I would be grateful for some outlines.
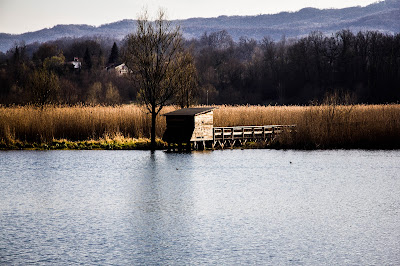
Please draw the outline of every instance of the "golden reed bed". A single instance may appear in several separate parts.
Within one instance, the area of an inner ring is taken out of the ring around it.
[[[392,105],[353,105],[349,106],[337,105],[302,106],[214,106],[218,108],[214,112],[214,126],[257,125],[284,124],[297,124],[297,132],[284,134],[273,143],[273,147],[296,148],[311,148],[400,148],[400,105],[394,104]],[[148,138],[150,133],[150,116],[141,105],[126,105],[113,107],[105,106],[74,106],[74,107],[52,106],[41,108],[30,106],[0,107],[0,142],[7,143],[18,141],[31,143],[35,142],[40,143],[63,139],[74,141],[122,138]],[[165,120],[164,116],[159,116],[157,124],[157,137],[161,137],[165,129]],[[174,111],[177,107],[170,106],[163,108],[163,113]]]

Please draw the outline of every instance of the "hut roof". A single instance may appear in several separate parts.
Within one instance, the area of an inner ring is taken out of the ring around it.
[[[203,108],[185,108],[181,109],[171,112],[164,114],[166,116],[193,116],[201,114],[206,113],[214,109],[216,109],[212,107],[207,107]]]

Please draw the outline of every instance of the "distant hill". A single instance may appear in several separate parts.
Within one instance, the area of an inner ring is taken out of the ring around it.
[[[400,0],[387,0],[362,7],[353,7],[341,9],[327,9],[321,10],[313,8],[305,8],[295,12],[283,12],[276,14],[252,16],[222,16],[215,18],[195,18],[173,21],[181,26],[185,38],[199,38],[205,31],[209,33],[222,30],[226,30],[236,40],[243,36],[260,40],[266,35],[278,41],[283,35],[288,38],[305,36],[314,31],[320,31],[326,34],[330,34],[343,29],[349,29],[354,32],[370,30],[393,34],[400,32]],[[86,25],[58,25],[53,27],[17,35],[0,33],[0,51],[4,52],[11,48],[14,44],[23,41],[27,44],[38,42],[44,42],[66,37],[102,36],[103,37],[121,39],[134,30],[136,25],[134,20],[123,20],[118,22],[102,25],[98,27]]]

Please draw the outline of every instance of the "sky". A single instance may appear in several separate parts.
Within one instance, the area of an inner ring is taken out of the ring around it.
[[[273,14],[285,11],[297,11],[305,7],[326,8],[340,8],[354,6],[365,6],[375,2],[380,2],[377,0],[238,0],[145,0],[67,0],[0,0],[0,32],[18,34],[30,31],[34,31],[46,28],[50,28],[58,24],[86,24],[96,26],[125,19],[136,19],[143,10],[147,9],[150,15],[155,14],[159,8],[163,8],[166,12],[169,19],[184,19],[194,17],[216,17],[222,15],[248,15]]]

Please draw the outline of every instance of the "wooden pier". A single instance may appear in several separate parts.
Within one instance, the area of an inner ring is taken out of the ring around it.
[[[210,148],[214,149],[219,148],[223,149],[227,147],[231,148],[243,145],[247,142],[260,142],[258,141],[270,142],[279,134],[286,130],[291,131],[294,129],[295,125],[275,125],[253,126],[216,127],[213,127],[213,112],[214,108],[209,107],[203,108],[186,108],[178,110],[165,114],[167,126],[162,139],[167,142],[169,151],[178,151],[195,149],[196,150]]]
[[[255,142],[260,141],[269,142],[273,140],[277,135],[281,133],[285,130],[291,131],[296,126],[292,125],[267,125],[263,126],[246,126],[224,127],[213,127],[213,142],[212,149],[219,147],[223,149],[227,146],[232,149],[236,144],[243,145],[247,142]]]

